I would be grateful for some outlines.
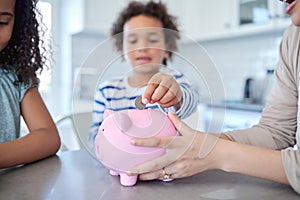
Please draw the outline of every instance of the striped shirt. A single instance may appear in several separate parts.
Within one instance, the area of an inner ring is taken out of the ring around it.
[[[124,77],[117,77],[103,83],[99,86],[95,94],[93,112],[93,119],[90,130],[89,135],[89,141],[91,145],[92,145],[97,134],[98,128],[101,124],[103,120],[103,116],[105,109],[109,109],[115,111],[130,109],[136,109],[135,105],[135,101],[136,97],[141,96],[144,92],[146,88],[145,86],[136,88],[130,86],[128,82],[128,76]],[[178,83],[183,93],[183,101],[181,107],[177,110],[173,107],[168,108],[164,108],[157,104],[147,104],[145,108],[160,110],[167,113],[172,108],[180,118],[185,118],[192,114],[196,110],[199,100],[199,96],[196,90],[194,90],[188,81],[181,72],[165,67],[160,70],[164,74],[172,75],[173,77]]]

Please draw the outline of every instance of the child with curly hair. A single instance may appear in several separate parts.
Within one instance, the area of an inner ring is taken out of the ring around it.
[[[56,153],[60,146],[60,139],[55,125],[39,93],[38,88],[39,80],[36,73],[42,70],[45,65],[47,52],[41,52],[40,45],[45,49],[39,30],[41,28],[36,17],[40,14],[36,8],[37,0],[1,0],[0,3],[0,125],[1,129],[0,134],[0,168],[5,168],[28,163],[47,157]],[[29,129],[29,133],[20,138],[20,127],[21,115]]]
[[[143,104],[148,108],[159,109],[166,113],[171,109],[175,111],[180,118],[185,118],[192,114],[196,109],[198,104],[199,96],[181,72],[175,70],[166,66],[168,60],[172,59],[172,52],[177,50],[176,40],[180,38],[177,26],[175,22],[176,18],[169,14],[166,7],[163,3],[151,1],[144,3],[143,2],[131,1],[128,5],[119,15],[111,30],[111,35],[115,41],[115,45],[118,51],[122,53],[123,58],[131,65],[132,69],[129,73],[124,76],[114,78],[101,84],[97,89],[94,100],[93,119],[90,132],[90,143],[93,143],[99,127],[103,120],[103,114],[105,109],[110,109],[114,111],[118,111],[128,109],[135,109],[135,99],[140,96]]]

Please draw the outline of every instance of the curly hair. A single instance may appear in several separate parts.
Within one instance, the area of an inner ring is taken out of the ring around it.
[[[20,84],[17,82],[22,82],[26,85],[30,83],[36,84],[38,82],[37,75],[37,71],[41,72],[46,65],[47,57],[48,54],[52,54],[50,50],[47,51],[45,47],[45,42],[40,38],[45,36],[46,29],[45,25],[41,22],[40,24],[37,18],[42,19],[42,15],[37,8],[37,4],[38,0],[16,0],[15,5],[15,19],[12,36],[8,44],[0,53],[0,68],[10,71],[15,71],[18,77],[18,81],[14,84]]]
[[[123,33],[124,29],[124,24],[133,17],[140,15],[144,15],[146,16],[155,18],[161,21],[162,25],[165,30],[164,31],[166,42],[167,49],[169,50],[169,58],[172,59],[172,51],[176,51],[177,47],[176,40],[180,38],[176,22],[177,18],[169,14],[168,14],[167,10],[166,5],[161,2],[162,1],[156,2],[152,1],[145,3],[134,1],[130,2],[127,7],[126,7],[120,12],[119,16],[112,26],[110,34],[112,36]],[[115,46],[118,51],[122,52],[123,46],[123,37],[115,37]],[[164,60],[162,64],[166,64],[166,60]],[[174,31],[168,31],[168,29],[172,30]]]

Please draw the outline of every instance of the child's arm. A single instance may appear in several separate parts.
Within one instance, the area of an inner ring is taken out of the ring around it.
[[[151,78],[145,91],[143,95],[143,104],[152,103],[159,103],[162,107],[167,108],[174,107],[177,115],[181,118],[186,118],[196,110],[199,100],[199,96],[197,92],[192,88],[190,84],[183,75],[182,73],[177,72],[174,70],[170,70],[171,75],[160,72],[156,74]]]
[[[25,122],[30,132],[25,136],[21,138],[11,141],[0,144],[0,168],[9,167],[32,162],[55,154],[58,150],[60,146],[60,140],[57,129],[39,93],[37,88],[30,88],[26,93],[21,103],[21,112]]]
[[[173,77],[173,76],[159,72],[153,76],[148,83],[147,87],[143,95],[142,102],[145,104],[149,103],[153,104],[154,103],[158,103],[162,106],[166,108],[168,108],[172,106],[175,106],[176,110],[180,108],[180,103],[182,100],[183,94],[179,85]]]
[[[98,129],[103,120],[103,118],[104,110],[107,109],[107,104],[106,106],[107,101],[102,92],[100,92],[105,86],[105,84],[102,84],[97,90],[95,94],[93,105],[92,120],[91,126],[90,126],[88,142],[91,147],[93,147],[95,138],[98,132]]]

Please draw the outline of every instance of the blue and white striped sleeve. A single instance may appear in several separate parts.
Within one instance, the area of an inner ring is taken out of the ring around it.
[[[103,120],[103,117],[104,111],[107,107],[108,104],[104,94],[103,92],[104,86],[102,85],[101,87],[100,85],[95,94],[93,105],[92,119],[92,123],[90,127],[89,134],[89,142],[93,147],[93,143],[98,132],[98,129]]]
[[[192,86],[184,75],[184,74],[178,71],[171,69],[170,70],[171,75],[172,75],[179,85],[181,89],[183,94],[183,98],[182,103],[179,109],[175,111],[178,117],[182,119],[189,117],[191,114],[197,110],[197,107],[200,100],[200,96],[198,92]]]

